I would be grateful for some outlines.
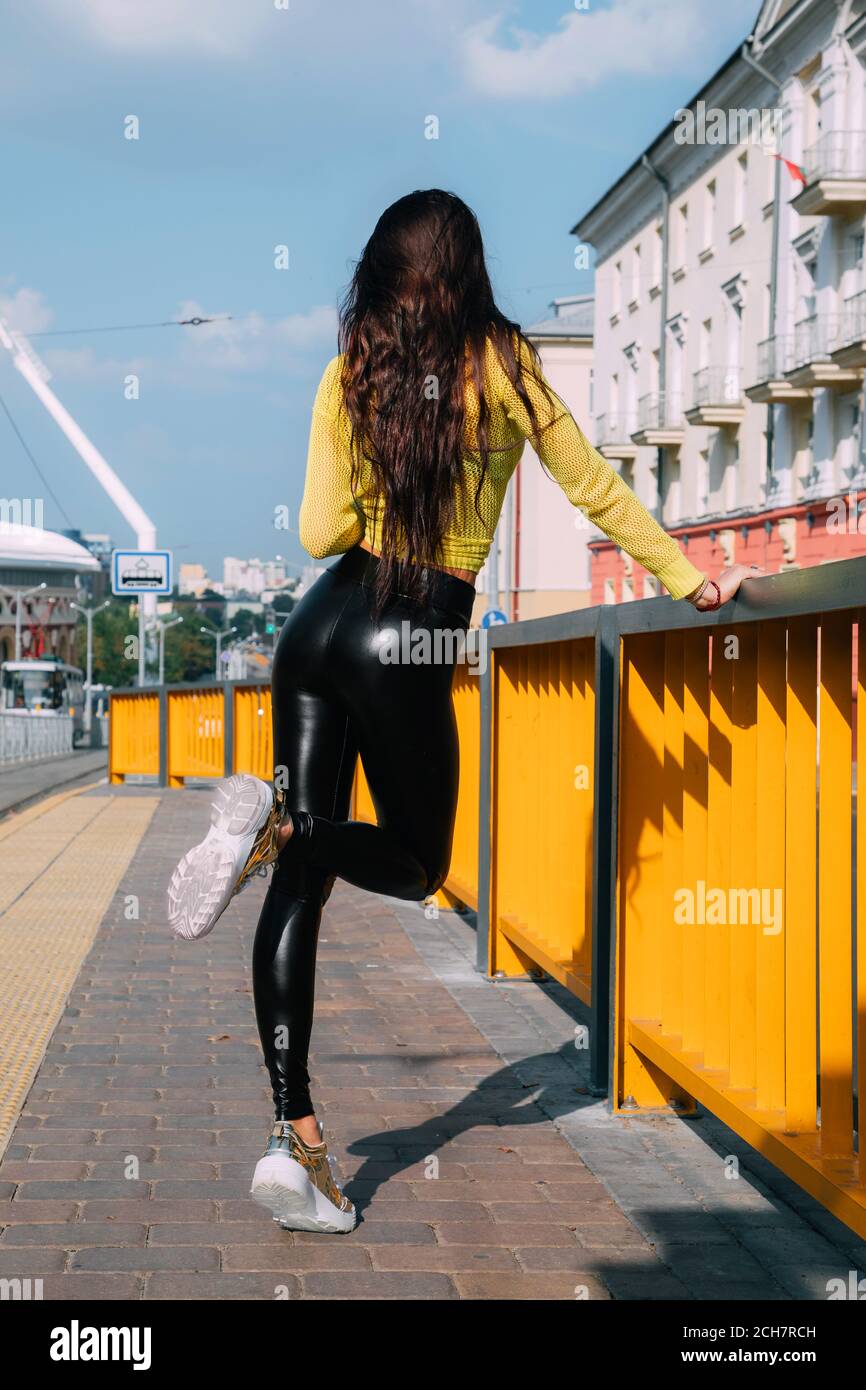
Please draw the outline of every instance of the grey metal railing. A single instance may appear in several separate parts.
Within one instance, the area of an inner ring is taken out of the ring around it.
[[[695,408],[713,406],[728,406],[741,404],[742,398],[742,376],[740,368],[731,366],[727,367],[709,366],[701,369],[693,375],[693,404]]]
[[[820,179],[866,179],[866,131],[853,131],[834,131],[825,133],[814,143],[804,151],[801,163],[808,185]]]

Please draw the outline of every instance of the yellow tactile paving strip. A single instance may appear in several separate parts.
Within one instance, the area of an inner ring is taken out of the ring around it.
[[[18,1115],[96,931],[158,805],[159,797],[84,797],[74,793],[35,807],[0,836],[0,1156],[4,1152]]]

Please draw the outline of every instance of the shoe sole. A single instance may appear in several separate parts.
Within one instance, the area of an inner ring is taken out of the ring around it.
[[[354,1229],[357,1220],[355,1212],[342,1212],[318,1190],[308,1177],[302,1165],[284,1153],[264,1156],[256,1166],[249,1195],[258,1203],[267,1209],[283,1229],[337,1233],[347,1233]]]
[[[204,840],[184,855],[174,871],[168,889],[168,920],[174,935],[186,940],[202,938],[211,931],[233,895],[238,879],[246,864],[257,836],[266,822],[272,804],[273,794],[271,788],[261,780],[245,774],[237,774],[219,782],[211,809],[211,826]]]

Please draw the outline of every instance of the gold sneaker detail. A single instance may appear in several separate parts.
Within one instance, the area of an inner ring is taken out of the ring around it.
[[[282,792],[274,791],[274,800],[266,821],[259,832],[243,868],[232,891],[232,897],[242,890],[253,876],[266,873],[268,867],[276,861],[279,853],[277,839],[284,814],[283,804],[284,796]]]
[[[291,1123],[287,1121],[277,1121],[274,1126],[266,1151],[266,1157],[275,1153],[285,1153],[303,1167],[310,1182],[340,1213],[355,1216],[354,1204],[342,1191],[335,1177],[332,1158],[328,1153],[326,1141],[314,1147],[306,1145],[296,1133]]]

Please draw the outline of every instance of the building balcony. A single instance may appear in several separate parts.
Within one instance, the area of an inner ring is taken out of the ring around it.
[[[636,457],[638,447],[631,437],[636,427],[636,419],[631,413],[605,413],[596,418],[596,448],[607,460],[618,461],[631,460]]]
[[[693,375],[693,404],[684,416],[690,425],[720,426],[737,426],[744,418],[745,410],[740,371],[739,367],[705,367]]]
[[[758,346],[755,382],[745,389],[745,394],[752,402],[770,404],[781,404],[810,398],[811,390],[805,387],[795,387],[787,374],[792,369],[794,354],[794,336],[777,336],[761,341]]]
[[[641,398],[638,403],[637,427],[632,437],[635,444],[659,447],[678,447],[684,438],[684,420],[680,394],[664,393],[652,393]]]
[[[866,131],[839,131],[827,133],[803,153],[802,165],[807,184],[791,201],[791,205],[800,215],[823,215],[852,214],[866,207]]]
[[[796,324],[791,355],[786,377],[795,388],[848,387],[859,382],[859,374],[854,368],[843,368],[830,355],[841,346],[843,318],[838,315],[814,314]]]
[[[831,352],[831,361],[843,369],[863,369],[866,364],[866,289],[844,300],[841,332],[838,344]]]

